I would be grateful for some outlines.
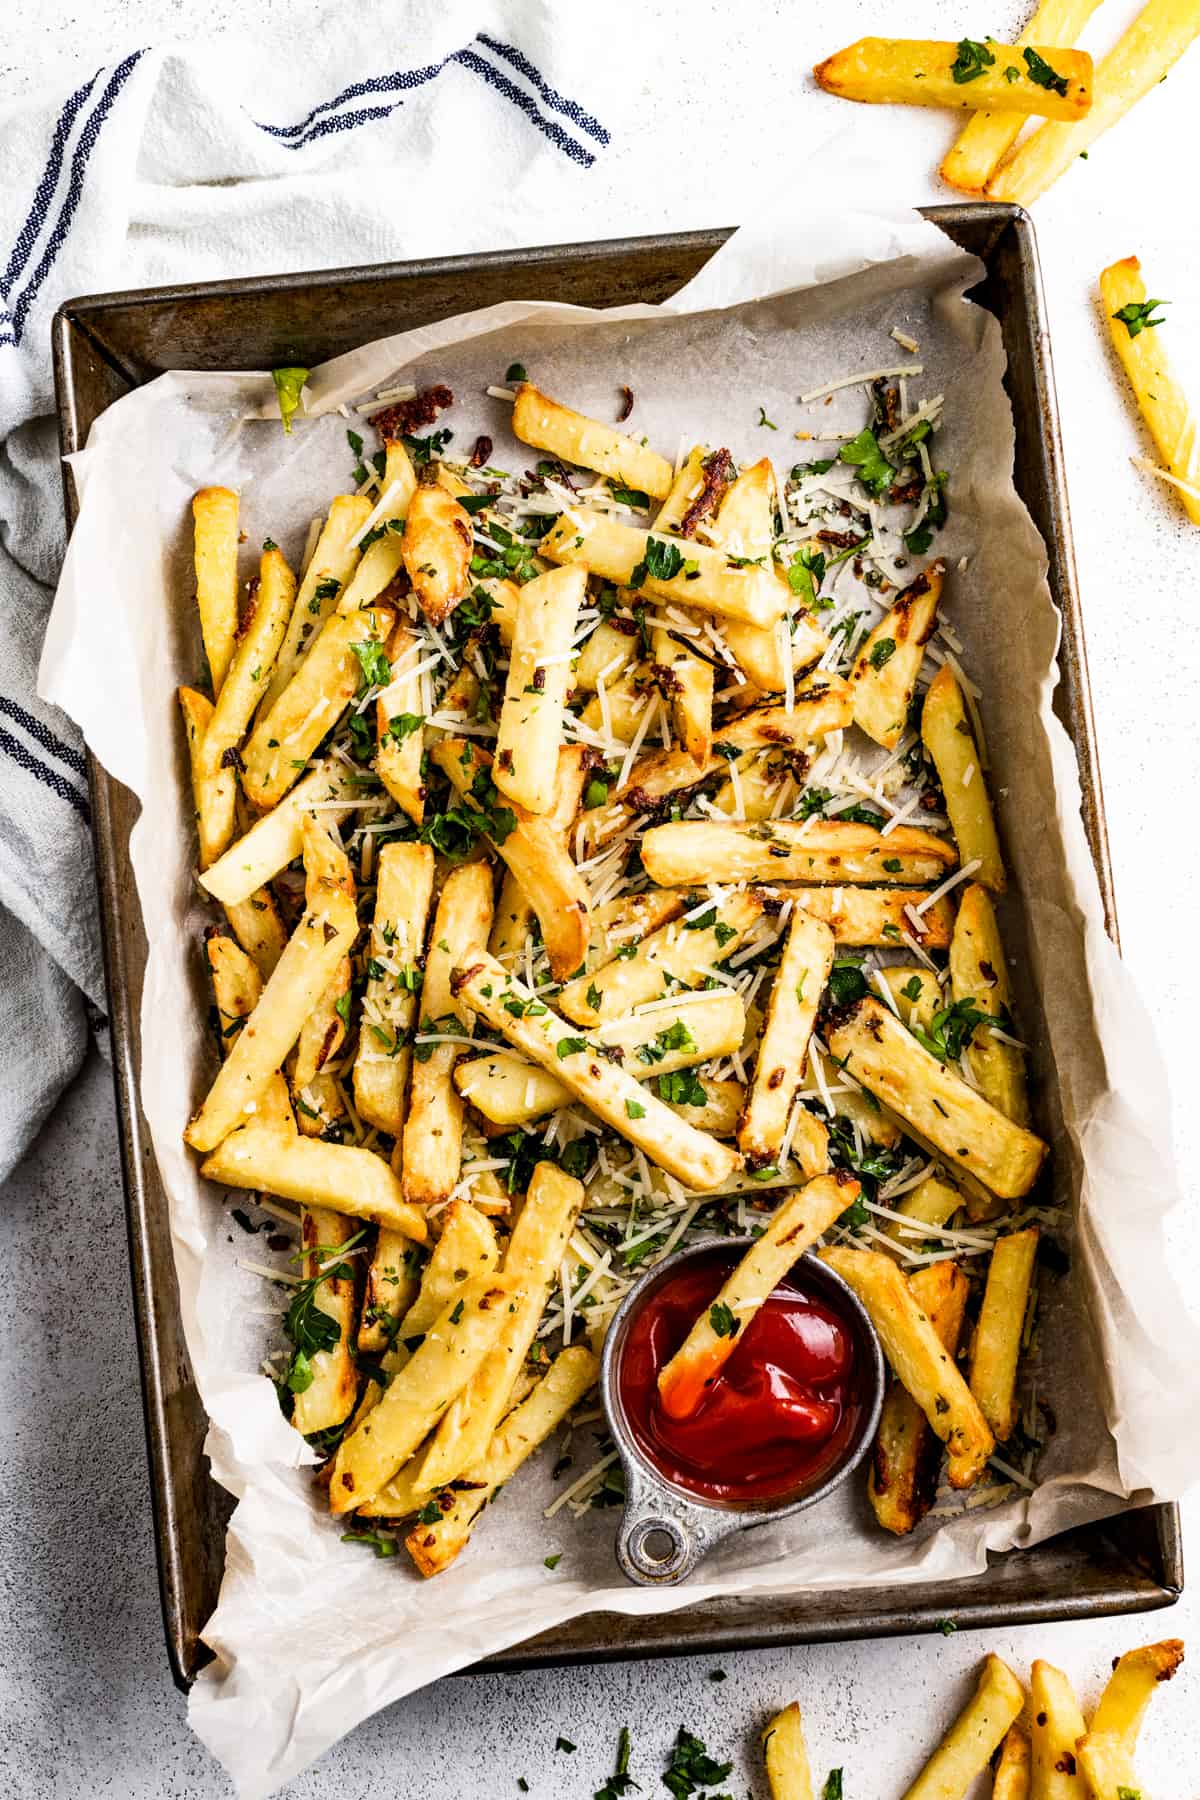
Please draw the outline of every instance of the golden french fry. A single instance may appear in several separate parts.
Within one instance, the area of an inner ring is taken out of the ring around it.
[[[784,949],[773,984],[746,1107],[738,1126],[737,1140],[749,1170],[773,1162],[785,1135],[795,1093],[805,1075],[809,1044],[820,999],[828,979],[834,955],[834,938],[828,927],[797,907],[793,912]]]
[[[632,626],[633,621],[623,619],[600,622],[582,647],[572,676],[572,686],[575,694],[595,692],[600,682],[610,684],[620,677],[637,656],[639,646],[636,627],[627,632],[621,627]]]
[[[893,750],[903,735],[913,694],[924,658],[925,645],[936,628],[944,572],[943,565],[936,562],[914,580],[866,638],[849,678],[855,689],[854,722],[879,744]]]
[[[632,947],[639,946],[652,934],[679,917],[685,909],[684,898],[676,891],[651,889],[646,892],[621,896],[594,910],[591,917],[591,935],[586,959],[588,971],[595,972],[624,954],[627,960]]]
[[[512,1479],[524,1461],[543,1443],[594,1384],[600,1368],[596,1357],[582,1345],[573,1345],[562,1351],[528,1396],[505,1420],[482,1458],[454,1488],[436,1497],[442,1516],[436,1524],[417,1524],[406,1539],[406,1547],[420,1573],[429,1578],[449,1566],[468,1542],[475,1520],[500,1487]]]
[[[899,1381],[893,1381],[884,1400],[868,1480],[868,1496],[879,1525],[897,1536],[910,1532],[933,1505],[943,1450],[920,1407]],[[946,1260],[916,1270],[909,1280],[910,1290],[919,1307],[926,1313],[940,1342],[953,1359],[956,1354],[970,1284],[960,1268]]]
[[[901,1019],[911,1030],[914,1026],[927,1033],[931,1031],[934,1015],[944,1004],[941,987],[936,974],[912,965],[890,965],[877,972],[877,978],[891,995]]]
[[[377,748],[375,769],[383,785],[414,824],[421,826],[424,815],[424,788],[421,771],[424,749],[420,680],[411,673],[419,664],[419,640],[410,626],[403,622],[396,625],[388,646],[392,683],[376,700],[376,726]]]
[[[1031,1773],[1031,1749],[1028,1735],[1019,1724],[1014,1723],[1005,1735],[993,1779],[992,1800],[1029,1800]]]
[[[380,1226],[366,1276],[364,1296],[357,1338],[358,1351],[374,1357],[390,1345],[405,1314],[412,1305],[419,1286],[421,1254],[407,1237],[387,1227]]]
[[[536,917],[533,908],[510,869],[506,869],[494,911],[493,924],[488,943],[490,953],[511,966],[523,955],[526,942],[530,938]]]
[[[252,959],[264,979],[269,978],[287,945],[287,933],[270,887],[262,887],[245,899],[224,908],[228,922],[239,944]]]
[[[555,802],[565,700],[571,686],[570,659],[578,613],[586,594],[586,571],[579,564],[552,569],[530,581],[522,588],[493,762],[495,786],[529,813],[549,813]]]
[[[1184,1659],[1184,1644],[1179,1638],[1173,1638],[1132,1649],[1117,1660],[1095,1711],[1091,1728],[1094,1733],[1118,1737],[1128,1752],[1133,1752],[1147,1707],[1159,1685],[1173,1678]]]
[[[433,625],[440,625],[466,595],[474,540],[471,519],[459,501],[438,482],[436,466],[430,463],[422,472],[422,478],[409,503],[402,542],[403,562],[422,610]]]
[[[584,1187],[549,1161],[536,1166],[504,1257],[503,1274],[522,1290],[523,1297],[473,1377],[444,1414],[423,1457],[419,1479],[426,1489],[445,1488],[483,1457],[506,1409],[513,1386],[533,1343],[552,1286],[556,1279],[584,1199]]]
[[[983,887],[972,883],[963,892],[950,949],[951,992],[954,1003],[971,1000],[979,1010],[997,1018],[1005,1027],[1011,1026],[1011,998],[1006,961],[992,902]],[[1028,1126],[1030,1117],[1023,1054],[1016,1045],[1003,1041],[984,1026],[976,1029],[966,1051],[967,1063],[980,1090],[993,1105],[1018,1124]]]
[[[523,1294],[503,1277],[487,1272],[465,1281],[454,1304],[448,1305],[426,1332],[420,1345],[396,1374],[366,1417],[343,1439],[336,1456],[329,1492],[331,1510],[335,1515],[350,1511],[363,1500],[371,1500],[413,1453],[469,1381],[497,1339]]]
[[[915,1248],[928,1233],[926,1227],[938,1228],[949,1224],[963,1204],[963,1197],[955,1187],[931,1172],[919,1184],[892,1206],[892,1210],[902,1215],[909,1225],[904,1225],[896,1221],[886,1221],[882,1227],[884,1234],[899,1245]]]
[[[762,897],[750,891],[739,891],[687,922],[672,921],[643,939],[632,956],[617,958],[591,974],[584,974],[566,985],[559,997],[559,1008],[574,1022],[586,1025],[621,1018],[680,985],[697,988],[715,967],[732,956],[762,919],[765,909]]]
[[[1086,117],[1093,103],[1093,64],[1088,53],[1043,43],[1023,50],[994,42],[911,40],[867,37],[828,58],[813,70],[818,84],[829,92],[859,102],[1002,111],[1072,121]]]
[[[1077,1765],[1076,1746],[1087,1729],[1070,1681],[1062,1671],[1042,1660],[1032,1662],[1030,1683],[1031,1737],[1031,1800],[1087,1800],[1087,1785]]]
[[[243,786],[251,801],[264,810],[276,805],[297,782],[315,748],[328,733],[363,681],[363,669],[356,651],[381,646],[390,631],[393,615],[386,607],[347,614],[334,614],[326,623],[293,678],[255,728],[244,750]]]
[[[435,1205],[449,1198],[461,1175],[463,1105],[453,1081],[454,1068],[461,1051],[454,1041],[416,1045],[402,1145],[401,1173],[406,1198],[418,1205]],[[432,927],[420,1008],[422,1034],[453,1037],[461,1030],[450,982],[451,970],[487,940],[492,914],[492,876],[490,864],[476,863],[453,868],[443,886]]]
[[[1130,1755],[1119,1736],[1090,1732],[1079,1738],[1076,1747],[1077,1761],[1086,1783],[1085,1791],[1091,1800],[1150,1800],[1147,1792],[1139,1781]]]
[[[355,1105],[368,1123],[398,1139],[403,1129],[411,1054],[407,1042],[416,1012],[424,958],[426,924],[433,886],[435,856],[429,844],[386,843],[379,854],[375,906],[354,1071]]]
[[[697,1192],[711,1191],[734,1174],[739,1160],[730,1149],[688,1125],[618,1065],[608,1060],[522,984],[514,980],[497,960],[481,951],[471,957],[470,966],[457,969],[452,979],[455,991],[519,1051],[560,1078],[603,1121],[642,1150],[649,1159]]]
[[[358,1379],[350,1341],[355,1305],[355,1282],[352,1272],[349,1276],[328,1275],[313,1289],[313,1305],[336,1324],[340,1336],[331,1348],[314,1351],[308,1360],[309,1385],[294,1393],[291,1424],[305,1436],[341,1425],[354,1408]],[[301,1216],[301,1243],[309,1253],[301,1267],[304,1278],[311,1280],[337,1259],[337,1250],[358,1232],[358,1222],[326,1209],[304,1207]]]
[[[402,560],[402,526],[417,485],[417,477],[406,447],[399,440],[386,440],[384,472],[380,486],[380,498],[372,512],[373,522],[369,536],[373,541],[360,543],[361,559],[338,601],[338,611],[348,612],[369,606],[383,596],[398,574]]]
[[[653,882],[666,887],[717,881],[797,881],[815,885],[868,884],[896,879],[907,882],[940,880],[958,859],[944,840],[915,827],[899,826],[885,838],[874,826],[840,821],[783,821],[745,825],[698,819],[652,827],[642,838],[643,866]]]
[[[803,1254],[860,1193],[859,1183],[843,1169],[814,1179],[792,1193],[773,1216],[766,1229],[731,1272],[708,1311],[697,1318],[683,1344],[659,1372],[657,1382],[661,1405],[670,1418],[683,1419],[691,1416],[737,1346],[737,1341],[763,1304]]]
[[[1192,523],[1200,524],[1200,445],[1197,440],[1197,423],[1186,394],[1172,370],[1161,328],[1157,321],[1147,322],[1157,303],[1148,301],[1139,259],[1134,255],[1110,265],[1101,273],[1099,288],[1110,339],[1132,388],[1140,413],[1164,466]],[[1124,312],[1132,315],[1129,325],[1119,316]]]
[[[307,1135],[321,1135],[328,1123],[322,1101],[327,1098],[317,1086],[324,1065],[336,1056],[346,1037],[346,1025],[338,1004],[345,1012],[351,985],[350,959],[346,955],[336,968],[330,982],[304,1020],[296,1046],[291,1071],[291,1082],[300,1130]],[[331,1116],[340,1116],[340,1100]]]
[[[674,729],[687,753],[698,766],[705,766],[711,754],[714,672],[711,662],[695,654],[684,637],[658,626],[652,633],[653,675],[668,705]]]
[[[215,695],[219,695],[234,648],[238,625],[238,587],[239,497],[234,491],[219,486],[198,490],[192,501],[194,533],[194,563],[201,632]]]
[[[838,947],[899,947],[910,940],[925,950],[948,948],[951,938],[955,911],[947,898],[940,898],[921,915],[922,932],[918,933],[907,909],[914,909],[929,900],[926,890],[909,888],[797,887],[790,889],[806,912],[830,926]]]
[[[400,1183],[381,1157],[366,1148],[328,1143],[267,1123],[243,1126],[226,1137],[201,1165],[201,1174],[210,1180],[245,1189],[260,1189],[380,1225],[392,1227],[420,1244],[426,1241],[427,1229],[421,1210],[404,1203]]]
[[[264,694],[292,614],[296,595],[296,579],[282,554],[275,545],[263,551],[250,614],[241,629],[204,742],[204,768],[214,781],[223,768],[228,766]],[[228,821],[231,834],[233,823],[232,815]]]
[[[888,1255],[836,1246],[820,1250],[819,1254],[855,1291],[872,1319],[893,1372],[918,1404],[947,1451],[947,1477],[954,1488],[966,1488],[979,1479],[994,1449],[994,1438],[969,1388],[895,1262]]]
[[[1006,111],[975,113],[942,163],[940,173],[948,184],[970,194],[981,194],[999,162],[1018,137],[1025,119],[1022,114]],[[1037,43],[1072,46],[1101,0],[1043,0],[1013,47],[1018,50]]]
[[[589,902],[587,888],[562,841],[562,835],[549,820],[512,807],[516,822],[504,835],[493,840],[500,855],[531,902],[538,919],[555,980],[564,980],[580,967],[586,954],[589,934]],[[446,737],[431,750],[431,757],[465,801],[473,805],[470,788],[477,775],[492,766],[488,752],[464,739]]]
[[[793,1701],[771,1720],[762,1735],[764,1762],[773,1800],[815,1800],[812,1778],[799,1705]]]
[[[764,691],[776,693],[786,690],[789,676],[818,662],[828,645],[828,638],[791,590],[787,578],[774,557],[775,521],[780,509],[774,470],[767,458],[742,471],[721,500],[712,534],[731,554],[760,559],[781,588],[788,611],[782,636],[779,627],[765,629],[732,621],[723,625],[723,638],[743,671]]]
[[[1003,892],[1007,881],[980,755],[956,678],[948,665],[943,665],[927,691],[922,710],[921,737],[936,767],[961,864],[979,861],[975,879],[994,892]]]
[[[268,883],[302,852],[303,821],[317,810],[325,824],[341,824],[359,804],[360,791],[353,773],[331,758],[316,765],[271,812],[261,818],[199,877],[200,885],[225,906],[238,905]]]
[[[868,996],[843,1013],[827,1039],[831,1052],[844,1062],[851,1076],[933,1145],[945,1159],[983,1183],[992,1193],[1005,1199],[1020,1198],[1031,1189],[1048,1149],[1041,1139],[1006,1118],[922,1046],[882,1003]]]
[[[628,487],[658,498],[666,497],[673,480],[672,465],[644,445],[602,423],[559,404],[526,381],[519,386],[512,416],[512,431],[517,438],[568,463],[597,471]]]
[[[259,1002],[262,990],[262,977],[250,956],[228,938],[214,931],[206,937],[206,954],[212,978],[222,1058],[227,1057],[234,1039]],[[294,1128],[294,1120],[286,1082],[281,1074],[275,1073],[266,1085],[260,1097],[256,1117],[260,1122]]]
[[[1150,92],[1163,78],[1200,32],[1200,16],[1191,0],[1150,0],[1095,70],[1094,103],[1088,117],[1075,124],[1049,122],[1041,126],[1002,163],[984,190],[989,198],[1029,206],[1083,154],[1098,137]]]
[[[214,711],[212,703],[205,695],[188,687],[179,687],[177,694],[184,721],[189,757],[200,866],[203,871],[218,860],[227,847],[234,825],[236,802],[236,776],[232,766],[221,767],[214,773],[210,772],[204,754],[204,744]]]
[[[678,603],[693,611],[710,612],[761,627],[773,627],[782,618],[787,601],[769,570],[739,567],[723,551],[690,540],[682,551],[678,542],[608,516],[573,507],[561,517],[539,544],[539,553],[558,563],[583,562],[593,574],[627,587],[637,572],[641,590],[654,597]],[[656,576],[648,571],[648,557],[672,566],[673,574]]]
[[[359,536],[372,509],[370,500],[360,495],[338,495],[332,501],[312,555],[305,567],[282,647],[277,656],[274,673],[260,706],[259,719],[266,717],[296,673],[302,659],[327,618],[336,610],[339,596],[360,561],[360,552],[354,540]]]
[[[986,1769],[990,1757],[1020,1713],[1024,1703],[1024,1691],[1016,1676],[1000,1658],[991,1653],[986,1659],[974,1694],[914,1783],[906,1791],[902,1800],[963,1800],[977,1776]]]
[[[970,1360],[969,1384],[998,1442],[1005,1443],[1015,1427],[1018,1414],[1015,1396],[1016,1375],[1025,1316],[1034,1270],[1039,1233],[1035,1226],[997,1238],[991,1253],[986,1286]]]

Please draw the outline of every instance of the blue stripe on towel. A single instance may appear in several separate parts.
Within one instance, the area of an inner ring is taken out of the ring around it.
[[[66,143],[78,112],[94,87],[99,75],[98,71],[90,80],[75,91],[65,103],[56,125],[46,166],[36,189],[30,210],[15,241],[7,267],[0,279],[0,292],[7,298],[11,295],[43,226],[61,174]]]
[[[76,809],[85,822],[90,824],[90,808],[87,801],[68,783],[64,777],[37,758],[17,739],[0,727],[0,750],[7,754],[15,763]]]
[[[544,80],[539,71],[520,49],[480,32],[475,40],[503,58],[518,70],[536,88],[546,104],[566,117],[601,144],[607,146],[611,140],[608,132],[596,118],[575,102],[560,94]]]
[[[86,780],[87,770],[85,758],[76,750],[64,742],[41,721],[6,696],[0,694],[0,711],[8,716],[49,753]]]
[[[532,100],[491,64],[468,48],[453,53],[452,59],[481,76],[488,84],[518,107],[542,133],[569,157],[585,168],[593,165],[595,158],[556,124],[542,115]]]

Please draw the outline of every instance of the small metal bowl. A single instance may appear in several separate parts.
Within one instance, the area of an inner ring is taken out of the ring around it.
[[[829,1303],[855,1332],[857,1359],[865,1391],[858,1428],[839,1462],[824,1476],[778,1498],[763,1502],[709,1501],[667,1478],[640,1449],[626,1415],[619,1384],[621,1361],[633,1320],[657,1289],[686,1263],[720,1250],[741,1255],[756,1241],[749,1237],[712,1237],[674,1253],[651,1269],[626,1296],[609,1326],[602,1359],[600,1390],[608,1426],[624,1470],[626,1498],[615,1547],[618,1564],[629,1581],[646,1586],[672,1585],[686,1579],[710,1550],[730,1535],[803,1511],[824,1499],[845,1481],[862,1460],[874,1438],[885,1392],[886,1369],[877,1334],[861,1303],[842,1278],[808,1251],[789,1273],[800,1289]]]

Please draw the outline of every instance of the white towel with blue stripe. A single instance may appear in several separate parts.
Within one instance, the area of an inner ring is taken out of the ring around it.
[[[0,626],[0,1009],[0,1180],[11,1171],[81,1062],[87,1042],[86,1002],[103,1009],[103,978],[94,897],[86,768],[72,723],[35,693],[41,637],[65,542],[49,339],[54,312],[64,300],[87,293],[364,263],[595,235],[586,223],[624,85],[617,57],[598,53],[595,34],[568,32],[551,0],[427,0],[398,7],[294,3],[275,41],[218,35],[181,49],[139,48],[73,86],[0,107]]]

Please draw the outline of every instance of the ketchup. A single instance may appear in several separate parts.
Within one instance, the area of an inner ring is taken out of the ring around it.
[[[859,1358],[854,1328],[829,1305],[786,1281],[779,1285],[744,1328],[737,1345],[695,1411],[683,1420],[670,1417],[660,1403],[656,1377],[687,1336],[696,1318],[708,1310],[737,1260],[737,1255],[721,1248],[687,1263],[653,1290],[634,1317],[622,1348],[617,1382],[633,1437],[645,1457],[671,1481],[706,1500],[729,1503],[765,1501],[795,1495],[816,1485],[838,1464],[853,1443],[862,1412]]]

